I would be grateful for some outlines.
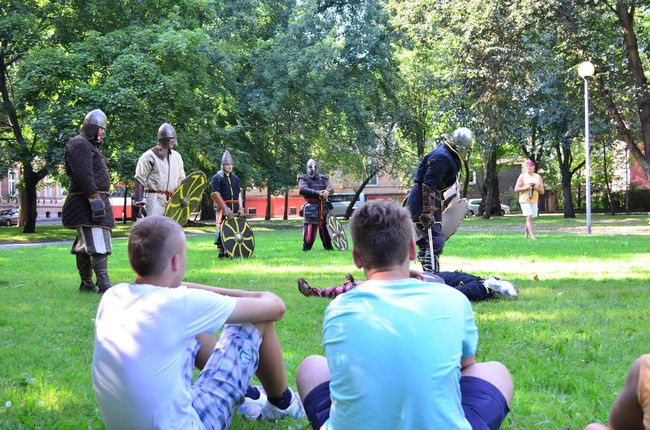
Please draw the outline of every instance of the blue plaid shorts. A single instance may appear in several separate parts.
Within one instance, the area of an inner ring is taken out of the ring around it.
[[[206,429],[227,429],[237,408],[243,403],[245,393],[257,369],[259,361],[259,350],[262,340],[261,332],[252,324],[226,324],[214,349],[204,368],[198,375],[193,385],[192,380],[195,358],[200,346],[197,340],[188,347],[188,359],[186,363],[184,376],[187,384],[191,384],[192,404]]]

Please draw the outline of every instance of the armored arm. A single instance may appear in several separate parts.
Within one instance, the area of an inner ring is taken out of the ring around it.
[[[302,177],[300,177],[298,183],[299,191],[300,195],[301,195],[306,198],[319,198],[320,194],[318,190],[315,190],[311,188],[309,188],[307,181]]]

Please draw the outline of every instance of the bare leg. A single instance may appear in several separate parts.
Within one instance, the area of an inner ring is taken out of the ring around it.
[[[284,362],[280,344],[273,322],[267,322],[265,323],[256,323],[255,325],[262,335],[262,341],[259,352],[259,363],[256,375],[260,381],[265,391],[269,397],[274,397],[282,395],[288,387]],[[195,365],[198,369],[202,370],[210,357],[214,349],[217,342],[217,338],[206,333],[197,336],[197,340],[200,342],[201,346],[196,356]]]
[[[285,367],[279,339],[275,330],[274,322],[267,322],[265,323],[259,323],[255,324],[262,334],[263,339],[261,344],[259,353],[260,359],[256,375],[260,381],[265,391],[269,397],[276,397],[282,395],[288,387]]]
[[[526,217],[526,227],[529,235],[532,240],[536,240],[533,227],[532,215],[530,215]]]
[[[465,368],[462,372],[462,376],[473,376],[484,380],[495,386],[503,395],[509,407],[510,406],[514,391],[514,386],[512,378],[507,368],[502,363],[494,361],[488,362],[476,363]]]
[[[630,368],[624,385],[621,391],[618,395],[613,405],[609,420],[611,427],[618,429],[644,429],[643,420],[643,411],[639,402],[638,392],[641,359],[637,359]]]
[[[325,357],[318,355],[313,355],[308,357],[302,362],[297,370],[296,379],[296,384],[302,401],[315,387],[330,380],[330,374],[327,361]]]

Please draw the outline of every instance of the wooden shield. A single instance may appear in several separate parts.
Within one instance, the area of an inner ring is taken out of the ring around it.
[[[468,207],[467,199],[461,199],[456,195],[448,204],[442,214],[442,231],[446,242],[456,231],[466,215]]]
[[[348,249],[348,244],[344,228],[343,227],[335,216],[328,213],[326,221],[326,226],[331,239],[334,246],[338,251],[343,251]]]
[[[238,257],[247,258],[252,255],[255,247],[255,241],[253,232],[248,223],[243,218],[235,217],[232,220],[226,219],[222,222],[220,230],[221,238],[225,252],[231,257]]]
[[[175,191],[171,198],[168,202],[165,210],[164,215],[173,219],[182,226],[186,225],[191,213],[198,209],[207,180],[206,175],[202,172],[193,172],[182,181]]]

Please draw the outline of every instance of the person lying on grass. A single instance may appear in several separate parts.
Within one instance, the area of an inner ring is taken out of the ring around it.
[[[621,391],[616,398],[610,414],[608,427],[599,423],[593,423],[588,425],[584,430],[620,430],[633,429],[646,430],[650,429],[650,354],[645,354],[638,358],[632,365],[629,370],[624,384]]]
[[[517,299],[519,294],[515,286],[509,281],[493,276],[486,279],[460,271],[448,272],[443,271],[435,273],[433,272],[422,272],[410,270],[410,277],[419,279],[424,281],[442,283],[456,289],[462,293],[471,301],[481,301],[494,298]],[[298,278],[297,282],[300,293],[307,297],[314,296],[330,298],[334,298],[362,284],[364,281],[355,281],[353,275],[347,274],[342,285],[334,286],[326,288],[320,288],[312,286],[303,278]]]
[[[187,244],[181,227],[172,219],[161,216],[151,216],[138,221],[133,225],[128,238],[128,257],[135,274],[134,283],[121,283],[108,290],[101,299],[95,321],[95,337],[92,367],[92,383],[103,421],[108,429],[148,429],[152,428],[221,429],[228,427],[235,412],[244,401],[246,392],[259,400],[250,406],[251,398],[242,408],[252,418],[274,419],[286,416],[297,418],[305,416],[300,401],[287,384],[284,364],[279,340],[273,324],[285,314],[285,303],[273,293],[219,288],[182,281],[186,272]],[[249,388],[249,384],[255,374],[261,382],[264,391]],[[192,383],[194,366],[201,371]],[[219,341],[213,335],[223,326]]]
[[[297,385],[307,415],[314,429],[473,429],[498,429],[508,412],[514,389],[512,378],[504,365],[498,362],[475,363],[478,334],[469,300],[460,292],[442,284],[425,282],[409,277],[409,264],[416,256],[413,228],[408,210],[393,201],[373,200],[356,210],[350,222],[355,266],[365,269],[366,282],[329,303],[324,316],[322,341],[327,357],[315,355],[306,358],[297,369]]]

